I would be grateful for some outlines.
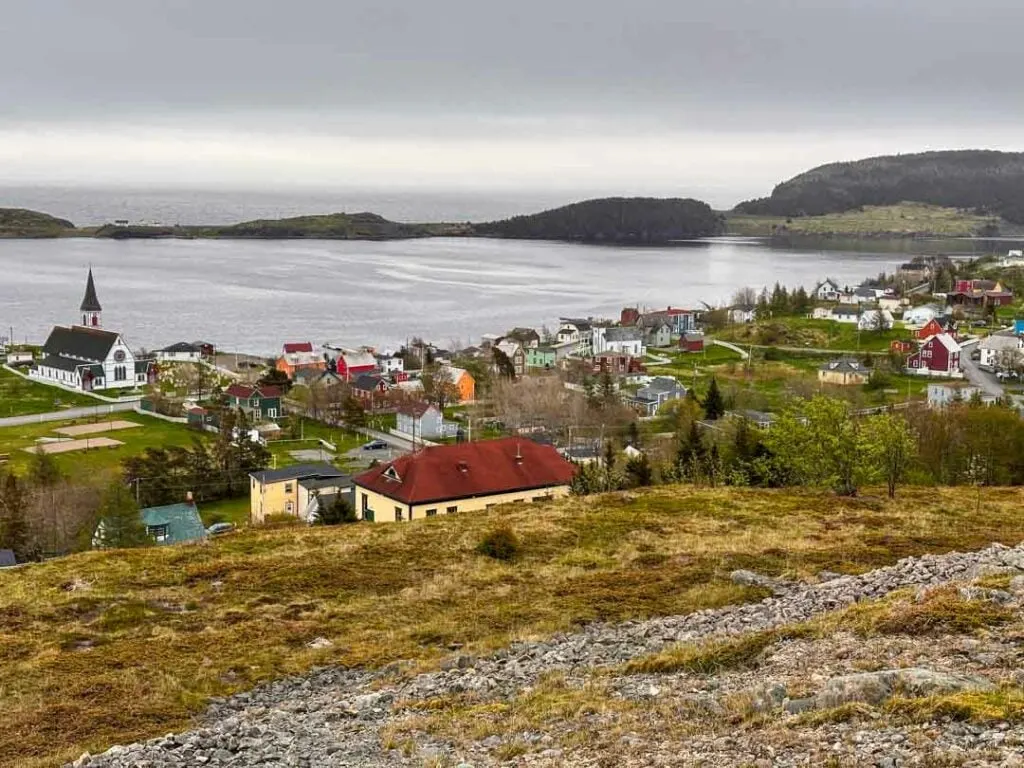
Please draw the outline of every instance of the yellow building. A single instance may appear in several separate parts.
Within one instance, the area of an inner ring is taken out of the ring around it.
[[[567,495],[576,467],[559,455],[554,448],[518,438],[505,439],[430,447],[369,470],[352,480],[357,517],[376,522],[402,522],[440,515],[483,510],[500,504],[536,502]]]
[[[351,478],[331,465],[324,463],[302,464],[250,474],[250,524],[262,524],[268,516],[286,515],[307,521],[317,511],[319,498],[348,492],[351,488]]]
[[[847,358],[833,360],[819,368],[818,375],[819,382],[823,383],[843,386],[850,385],[861,385],[866,383],[870,377],[870,373],[859,361]]]

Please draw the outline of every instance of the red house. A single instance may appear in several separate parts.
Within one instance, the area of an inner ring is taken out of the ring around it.
[[[335,353],[331,358],[330,364],[339,377],[346,381],[353,381],[362,375],[377,372],[377,359],[371,352],[364,350],[334,349]]]
[[[699,353],[704,351],[704,338],[703,334],[697,333],[685,333],[680,337],[679,346],[680,350],[690,353]]]
[[[941,333],[925,341],[919,350],[907,358],[907,372],[913,374],[939,376],[959,376],[961,348],[949,334]]]
[[[285,343],[283,346],[284,355],[299,353],[313,353],[313,346],[311,342],[300,342],[298,343]]]
[[[593,360],[593,373],[629,374],[646,372],[646,368],[640,360],[627,355],[610,352],[596,354]]]
[[[893,340],[890,344],[890,351],[896,353],[905,354],[913,351],[915,346],[913,342],[909,341]]]

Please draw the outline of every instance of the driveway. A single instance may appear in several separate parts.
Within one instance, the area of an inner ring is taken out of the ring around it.
[[[966,379],[973,385],[977,387],[985,394],[1000,398],[1005,398],[1005,391],[997,376],[980,369],[977,363],[971,359],[971,354],[978,343],[979,339],[965,342],[962,346],[961,367]]]

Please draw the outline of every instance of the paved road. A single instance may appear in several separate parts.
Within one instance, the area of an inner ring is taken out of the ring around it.
[[[19,426],[47,422],[86,418],[100,417],[111,413],[120,412],[134,411],[138,404],[135,400],[130,402],[110,403],[99,403],[95,406],[79,407],[58,411],[39,414],[0,418],[0,427]]]
[[[975,339],[962,344],[961,368],[965,376],[971,384],[977,387],[986,394],[1000,398],[1005,398],[1005,390],[996,376],[980,369],[975,361],[971,360],[971,353],[980,340]]]

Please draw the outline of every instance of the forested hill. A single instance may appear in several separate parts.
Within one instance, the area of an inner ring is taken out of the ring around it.
[[[69,221],[43,213],[25,209],[7,208],[0,208],[0,237],[58,237],[74,229],[74,225]]]
[[[658,243],[720,234],[724,229],[724,220],[705,203],[694,199],[622,198],[604,198],[585,201],[531,215],[516,216],[507,220],[475,225],[473,230],[477,235],[511,238],[621,243]]]
[[[786,216],[817,215],[841,212],[865,206],[883,206],[909,201],[963,209],[1000,216],[1010,222],[1024,224],[1024,154],[976,150],[963,150],[876,157],[857,161],[824,165],[801,174],[776,186],[770,197],[748,201],[736,206],[736,213]]]

